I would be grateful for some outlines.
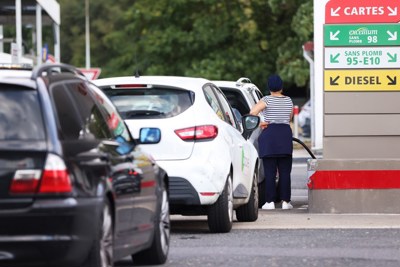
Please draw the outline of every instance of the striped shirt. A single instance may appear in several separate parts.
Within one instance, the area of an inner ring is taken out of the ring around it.
[[[290,124],[292,109],[293,111],[293,103],[290,97],[286,96],[275,96],[268,95],[260,99],[266,103],[266,107],[261,113],[265,122],[272,123],[277,123]]]

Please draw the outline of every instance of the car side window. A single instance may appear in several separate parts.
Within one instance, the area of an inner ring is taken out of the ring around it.
[[[217,115],[221,120],[226,121],[224,116],[223,111],[220,105],[216,96],[213,91],[213,90],[210,85],[206,85],[203,89],[205,96],[206,99],[208,103]]]
[[[49,89],[55,106],[59,124],[64,138],[69,140],[80,139],[109,139],[113,137],[107,123],[103,117],[101,112],[91,95],[88,88],[84,82],[80,81],[75,81],[56,83]]]
[[[93,93],[99,107],[104,114],[106,118],[108,127],[113,133],[116,138],[120,137],[125,141],[132,141],[128,130],[122,118],[118,112],[116,108],[112,103],[110,99],[98,88],[92,85],[89,86]]]
[[[224,111],[225,119],[226,117],[225,121],[232,125],[233,127],[237,128],[236,121],[233,112],[229,103],[225,96],[219,88],[215,87],[213,87],[213,89],[221,104]]]
[[[232,108],[236,109],[242,115],[248,114],[250,112],[250,108],[244,96],[241,91],[237,90],[229,90],[222,88],[221,89],[230,104]]]

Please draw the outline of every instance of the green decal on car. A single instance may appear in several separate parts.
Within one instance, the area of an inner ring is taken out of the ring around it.
[[[243,173],[244,167],[244,150],[242,146],[242,153],[241,157],[242,157],[241,163],[242,171]]]

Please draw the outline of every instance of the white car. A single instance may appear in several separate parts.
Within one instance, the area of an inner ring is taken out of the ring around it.
[[[239,120],[243,115],[250,113],[251,108],[263,97],[261,90],[247,78],[243,77],[235,81],[213,81],[213,83],[219,87],[223,92],[228,100]],[[265,202],[265,193],[266,189],[265,182],[265,176],[264,171],[263,164],[260,164],[259,172],[258,176],[259,204],[260,209]],[[258,151],[258,137],[262,130],[259,127],[253,131],[249,139],[253,143]]]
[[[257,178],[259,163],[257,151],[252,143],[243,137],[250,135],[251,131],[258,127],[259,117],[250,115],[245,118],[246,122],[254,122],[251,127],[244,126],[244,132],[240,127],[226,98],[219,88],[208,80],[200,78],[157,76],[145,76],[139,77],[131,76],[100,79],[92,81],[103,90],[109,97],[123,116],[134,137],[140,139],[141,143],[145,144],[146,140],[142,137],[141,128],[153,127],[155,136],[161,131],[161,139],[158,144],[143,145],[144,148],[169,175],[169,193],[171,214],[192,215],[207,215],[210,232],[229,232],[232,227],[234,209],[238,221],[255,221],[258,217],[258,195]],[[146,131],[145,136],[151,139],[151,135]]]
[[[302,129],[302,136],[308,138],[311,136],[311,102],[309,99],[301,108],[301,110],[299,114],[298,115],[298,121],[299,125]]]

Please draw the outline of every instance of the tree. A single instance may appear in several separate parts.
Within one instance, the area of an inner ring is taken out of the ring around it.
[[[312,0],[223,0],[140,0],[132,1],[124,0],[113,2],[106,0],[90,1],[91,37],[91,51],[92,65],[102,67],[102,76],[132,75],[137,71],[142,74],[194,76],[220,80],[236,80],[240,77],[248,77],[263,90],[267,75],[271,73],[280,73],[287,83],[304,86],[308,79],[308,65],[302,56],[302,43],[311,40],[313,27]],[[61,34],[62,40],[62,57],[65,62],[80,66],[84,65],[85,50],[84,7],[81,0],[61,0],[62,18]]]

